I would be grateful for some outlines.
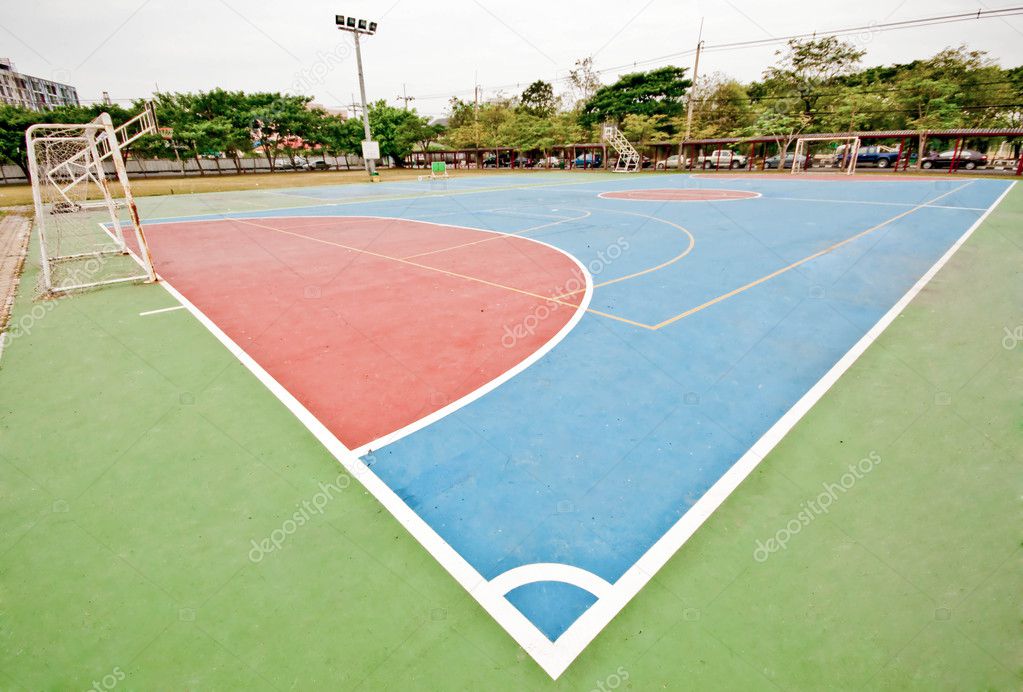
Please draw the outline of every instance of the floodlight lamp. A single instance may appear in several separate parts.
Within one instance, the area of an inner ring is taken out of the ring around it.
[[[355,28],[356,24],[356,19],[353,17],[347,17],[346,23],[349,28]]]
[[[335,17],[337,26],[344,26],[345,22],[345,18],[344,15],[336,15]]]
[[[369,32],[371,33],[375,33],[377,29],[377,23],[375,22],[370,22],[369,25]]]
[[[358,22],[358,29],[361,30],[366,30],[367,28],[367,21],[365,20],[360,19]]]

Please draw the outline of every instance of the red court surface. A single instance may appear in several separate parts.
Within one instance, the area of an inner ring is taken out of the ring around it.
[[[471,393],[510,370],[549,342],[573,318],[584,293],[555,303],[547,298],[587,284],[581,268],[573,259],[552,247],[522,238],[471,229],[404,220],[362,217],[278,217],[151,224],[146,227],[159,273],[288,390],[349,448],[356,448],[402,428]]]
[[[705,201],[725,201],[747,199],[759,197],[761,193],[739,190],[711,189],[642,189],[604,192],[599,194],[598,197],[608,199],[618,199],[640,201],[669,201],[682,202]]]

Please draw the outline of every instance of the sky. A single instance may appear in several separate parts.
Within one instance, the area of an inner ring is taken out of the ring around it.
[[[471,101],[474,84],[481,85],[485,97],[517,94],[536,78],[554,82],[556,92],[564,91],[566,75],[577,60],[591,55],[604,83],[610,83],[634,63],[679,53],[686,54],[640,66],[642,70],[673,63],[690,68],[702,18],[704,42],[710,45],[872,25],[887,22],[1018,6],[1007,0],[862,0],[839,2],[827,0],[582,0],[575,1],[419,0],[298,0],[290,3],[264,0],[17,0],[0,0],[0,57],[11,57],[19,71],[75,85],[83,102],[99,100],[104,92],[123,103],[161,91],[190,91],[220,88],[309,94],[325,107],[343,109],[359,94],[351,36],[334,28],[334,14],[341,13],[378,21],[378,34],[362,40],[368,99],[402,105],[402,93],[414,98],[408,105],[431,117],[443,117],[452,94]],[[868,30],[844,37],[865,51],[864,65],[904,62],[929,56],[946,47],[961,45],[986,52],[1005,67],[1023,65],[1023,15],[887,32]],[[704,52],[699,73],[720,72],[744,81],[756,79],[774,59],[775,46]]]

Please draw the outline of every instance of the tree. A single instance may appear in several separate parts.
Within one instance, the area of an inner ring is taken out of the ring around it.
[[[670,66],[646,72],[626,74],[610,86],[601,87],[583,106],[580,120],[585,126],[604,121],[620,123],[626,115],[632,114],[649,116],[662,115],[668,117],[680,115],[683,109],[682,102],[691,81],[685,78],[685,68]]]
[[[655,115],[651,116],[645,115],[629,114],[622,120],[622,127],[623,133],[628,140],[635,142],[647,142],[668,137],[669,121],[664,115]]]
[[[798,98],[803,113],[812,117],[825,87],[836,83],[839,78],[852,73],[865,53],[847,42],[832,36],[819,39],[798,40],[790,38],[786,52],[777,51],[776,55],[782,56],[779,64],[768,68],[763,75],[769,91],[776,95],[792,93]]]
[[[384,99],[369,105],[370,122],[374,139],[379,142],[382,157],[390,157],[398,167],[403,166],[405,157],[412,152],[416,143],[433,136],[434,131],[429,124],[427,119],[418,115],[415,109],[406,110],[388,105]]]
[[[569,71],[568,81],[575,97],[574,107],[579,107],[593,96],[602,85],[599,76],[593,69],[593,57],[587,57],[575,61],[575,68]]]
[[[11,105],[0,105],[0,163],[11,163],[17,165],[28,178],[29,173],[25,137],[25,130],[33,124],[41,122],[39,113]]]
[[[548,118],[556,112],[558,104],[553,92],[553,88],[551,84],[542,80],[537,80],[528,86],[521,94],[519,102],[519,108],[526,113],[541,118]]]
[[[694,113],[692,135],[695,139],[731,136],[748,127],[756,117],[747,88],[738,82],[717,72],[705,78],[690,93],[689,97],[693,102]],[[680,130],[685,126],[680,120],[677,125]]]
[[[810,124],[810,116],[804,113],[794,115],[771,109],[766,109],[760,113],[755,121],[745,132],[745,136],[769,136],[774,139],[783,165],[789,147]]]
[[[315,115],[307,108],[312,97],[283,95],[276,93],[258,93],[250,96],[252,125],[253,132],[267,159],[272,171],[276,170],[276,161],[283,155],[289,156],[293,163],[296,147],[304,134],[309,134],[315,121]]]

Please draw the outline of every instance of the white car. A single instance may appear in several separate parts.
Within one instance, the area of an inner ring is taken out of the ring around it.
[[[697,166],[705,169],[724,168],[738,169],[746,166],[748,161],[747,157],[729,150],[716,150],[701,156],[697,160]]]
[[[659,161],[656,165],[657,170],[675,169],[680,168],[681,158],[679,155],[671,155],[665,161]]]

